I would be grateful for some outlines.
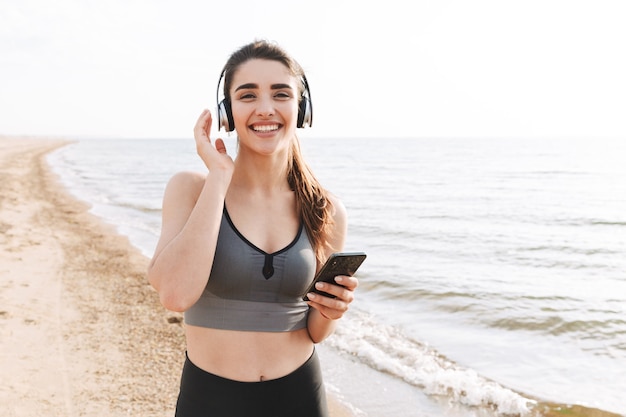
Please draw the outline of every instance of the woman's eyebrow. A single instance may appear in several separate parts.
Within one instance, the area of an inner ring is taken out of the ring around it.
[[[271,89],[275,90],[276,89],[290,89],[292,88],[291,85],[287,84],[273,84],[272,86],[271,84]]]
[[[234,90],[237,91],[244,89],[257,89],[258,87],[258,85],[253,83],[246,83],[239,86]]]
[[[244,89],[257,89],[259,88],[258,84],[252,83],[246,83],[239,86],[234,90],[237,91]],[[283,89],[292,89],[292,87],[288,84],[283,83],[279,83],[277,84],[272,84],[271,87],[272,90]]]

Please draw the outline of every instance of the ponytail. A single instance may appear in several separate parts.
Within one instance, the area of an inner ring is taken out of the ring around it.
[[[298,138],[294,136],[291,147],[287,177],[289,185],[295,193],[296,199],[296,208],[302,219],[313,248],[318,263],[323,263],[326,259],[325,253],[327,248],[330,248],[329,239],[331,228],[333,224],[332,215],[332,203],[329,198],[328,191],[323,188],[305,161],[302,155]]]

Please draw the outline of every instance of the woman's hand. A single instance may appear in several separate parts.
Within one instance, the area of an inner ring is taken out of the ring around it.
[[[336,320],[341,318],[348,309],[350,304],[354,299],[354,291],[358,285],[358,279],[354,277],[340,275],[334,278],[337,285],[323,282],[316,283],[316,289],[320,290],[326,293],[336,296],[336,298],[332,298],[315,293],[311,293],[307,294],[309,300],[308,305],[318,310],[321,315],[330,320]]]
[[[205,109],[201,114],[194,128],[194,136],[196,143],[197,152],[209,170],[209,171],[222,170],[231,174],[234,168],[234,163],[231,157],[227,153],[225,145],[221,138],[216,139],[214,146],[210,139],[210,132],[212,121],[212,117],[210,111]]]

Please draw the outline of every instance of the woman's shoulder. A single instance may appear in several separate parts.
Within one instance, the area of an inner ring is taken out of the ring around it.
[[[331,211],[331,215],[335,224],[345,224],[347,220],[347,211],[345,206],[340,198],[334,194],[328,191],[328,198],[331,203],[332,210]]]
[[[185,184],[188,185],[200,184],[203,183],[206,177],[206,173],[203,173],[195,171],[181,171],[174,174],[170,179],[169,183],[173,183],[181,185]]]
[[[173,175],[168,182],[166,189],[166,196],[170,194],[173,198],[190,197],[196,197],[200,194],[206,178],[206,174],[190,171],[181,171]]]
[[[331,192],[328,192],[328,199],[330,202],[333,208],[333,216],[336,215],[341,215],[345,216],[346,212],[346,210],[345,206],[340,198],[336,195]]]
[[[332,226],[327,237],[326,237],[330,250],[326,255],[329,256],[331,252],[341,251],[345,243],[345,239],[347,232],[347,210],[340,198],[329,192],[327,197],[330,203],[331,208],[329,213],[331,218],[330,222]]]

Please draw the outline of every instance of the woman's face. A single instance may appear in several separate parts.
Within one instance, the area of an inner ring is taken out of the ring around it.
[[[246,62],[239,67],[234,74],[230,90],[231,103],[234,122],[239,138],[240,146],[252,147],[259,153],[270,154],[288,145],[295,134],[297,122],[298,104],[299,98],[298,81],[281,62],[261,59],[254,59]]]

